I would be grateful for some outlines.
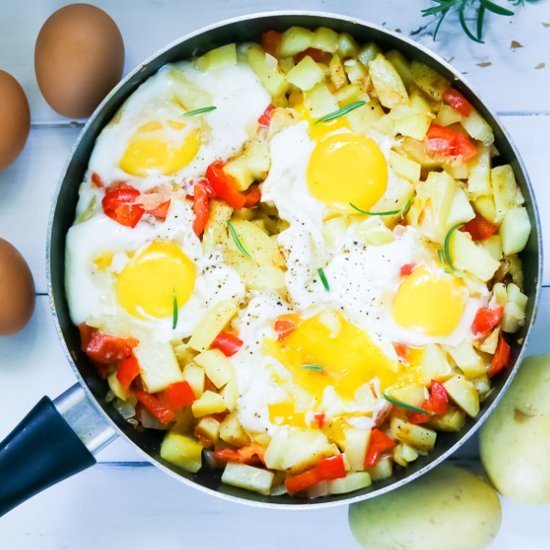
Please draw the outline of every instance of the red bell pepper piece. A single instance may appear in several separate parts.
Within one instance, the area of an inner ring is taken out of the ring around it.
[[[140,342],[136,339],[131,337],[125,338],[121,338],[106,334],[86,325],[79,325],[83,351],[87,354],[90,359],[100,364],[109,364],[116,361],[120,361],[132,355],[132,349]]]
[[[411,274],[414,269],[416,265],[415,263],[410,263],[403,265],[400,270],[400,275],[403,276],[407,276]]]
[[[487,220],[478,214],[476,217],[471,220],[461,227],[460,230],[468,232],[471,236],[474,241],[478,241],[486,239],[492,236],[497,231],[498,227]]]
[[[168,200],[161,203],[154,208],[149,210],[144,211],[162,220],[165,220],[167,216],[171,202],[171,200]]]
[[[278,55],[282,39],[282,33],[274,30],[268,30],[262,34],[261,41],[261,45],[264,50],[272,56],[277,57]]]
[[[293,320],[284,318],[280,318],[275,321],[274,325],[274,329],[278,336],[278,341],[284,341],[291,332],[295,330],[296,326]]]
[[[300,52],[294,56],[294,62],[297,63],[307,56],[311,57],[315,62],[322,63],[326,63],[331,60],[332,54],[323,50],[316,48],[308,48]]]
[[[91,180],[93,185],[94,185],[98,188],[104,188],[105,186],[103,181],[101,177],[98,173],[94,172],[93,172],[91,176]]]
[[[298,475],[290,477],[285,480],[285,485],[289,494],[299,492],[305,490],[321,481],[342,478],[346,476],[346,472],[343,457],[343,455],[337,455],[322,460],[314,467]]]
[[[262,114],[258,119],[258,123],[261,127],[268,128],[270,124],[273,110],[275,109],[275,105],[273,104],[269,104]]]
[[[209,203],[211,194],[206,181],[200,181],[194,184],[193,209],[195,216],[193,223],[193,230],[196,235],[200,237],[203,233],[209,217]]]
[[[235,335],[224,331],[220,332],[211,345],[211,348],[215,348],[220,350],[225,356],[230,357],[239,351],[244,342]]]
[[[320,429],[323,427],[325,420],[325,414],[323,413],[314,413],[313,416],[313,418],[315,422]]]
[[[451,153],[453,156],[457,156],[461,157],[463,162],[468,162],[472,158],[478,153],[478,148],[465,134],[461,133],[457,133],[455,141],[453,144]]]
[[[170,385],[162,391],[157,394],[160,403],[165,407],[173,411],[176,411],[181,408],[192,403],[196,398],[192,388],[186,380],[181,382],[177,382]]]
[[[434,414],[441,415],[445,414],[448,406],[448,396],[444,386],[439,382],[435,380],[431,380],[431,392],[430,399],[424,402],[421,406],[421,408],[434,413]],[[430,419],[432,415],[425,413],[411,412],[408,416],[408,420],[412,423],[417,424],[421,424],[426,422]]]
[[[156,396],[142,390],[135,389],[134,394],[140,403],[154,416],[163,424],[168,424],[177,417],[174,412],[166,407]]]
[[[135,379],[140,372],[138,363],[136,358],[132,355],[123,359],[120,363],[116,376],[118,380],[124,391],[127,392],[134,379]]]
[[[140,195],[140,191],[126,184],[121,184],[118,188],[108,191],[102,199],[102,206],[105,214],[120,224],[131,228],[135,227],[143,215],[145,211],[142,205],[135,203]]]
[[[422,424],[426,422],[430,419],[432,415],[428,413],[410,412],[407,416],[409,422],[416,424]],[[427,411],[433,411],[431,400],[427,400],[422,403],[421,408]]]
[[[429,128],[424,142],[426,150],[433,155],[443,157],[456,156],[460,156],[465,163],[478,153],[476,145],[470,141],[468,137],[464,134],[456,131],[450,128],[441,126],[436,124],[431,124]]]
[[[234,462],[244,464],[255,464],[264,463],[265,449],[256,443],[254,443],[235,450],[226,448],[217,450],[211,454],[214,458],[223,462]]]
[[[393,345],[395,351],[399,358],[406,362],[408,361],[410,349],[406,344],[402,343],[398,343],[394,342]]]
[[[378,462],[383,452],[396,446],[396,443],[386,434],[382,431],[376,428],[372,428],[369,445],[366,454],[364,464],[366,468],[375,466]]]
[[[254,184],[249,188],[245,194],[245,202],[244,206],[247,208],[251,208],[261,201],[261,191],[258,185]]]
[[[509,360],[510,356],[510,347],[504,338],[501,333],[495,354],[492,359],[488,374],[491,378],[499,372],[506,366]]]
[[[230,206],[236,209],[240,209],[245,205],[246,199],[245,195],[239,191],[237,183],[234,177],[224,172],[223,168],[226,162],[218,160],[210,164],[206,171],[206,177],[213,191],[214,195],[221,198]]]
[[[497,326],[501,320],[503,315],[504,309],[503,307],[490,308],[488,307],[482,307],[477,312],[471,327],[472,333],[477,336],[485,333]]]
[[[473,110],[472,104],[457,90],[453,88],[448,88],[443,94],[443,100],[447,103],[455,110],[465,117],[469,116]]]

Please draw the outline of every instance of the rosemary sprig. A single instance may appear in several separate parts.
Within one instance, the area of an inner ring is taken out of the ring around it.
[[[172,330],[176,329],[178,323],[179,311],[177,296],[175,287],[173,287],[173,300],[172,304],[173,308],[172,317]]]
[[[198,108],[194,110],[188,111],[181,116],[187,117],[190,117],[195,116],[216,110],[218,108],[215,106],[205,106],[207,107]]]
[[[319,275],[321,281],[325,290],[328,292],[330,291],[330,286],[323,268],[319,268],[317,271]]]
[[[359,212],[363,214],[374,216],[382,216],[395,215],[400,214],[402,220],[404,217],[404,215],[411,205],[412,204],[411,199],[408,199],[402,208],[395,210],[378,212],[368,211],[363,210],[352,203],[349,203],[352,208]]]
[[[450,244],[451,238],[455,230],[456,230],[466,224],[463,222],[459,222],[452,226],[448,231],[445,237],[444,242],[444,251],[445,259],[451,270],[454,272],[456,271],[455,267],[453,263],[450,251]]]
[[[354,110],[366,104],[366,101],[360,100],[351,103],[333,112],[323,116],[316,120],[314,124],[331,121],[332,120],[345,115]]]
[[[243,245],[231,221],[227,220],[227,225],[231,236],[236,246],[241,253],[248,258],[252,259],[250,254]]]
[[[490,12],[502,16],[513,16],[514,12],[504,7],[489,0],[432,0],[436,5],[426,9],[422,10],[422,16],[428,16],[435,15],[438,19],[433,35],[434,41],[445,16],[452,10],[457,10],[460,24],[467,37],[478,43],[482,43],[483,29],[486,12]],[[467,9],[471,10],[476,9],[476,22],[475,35],[470,28],[466,19],[466,13]],[[523,5],[523,0],[507,0],[514,5]]]
[[[301,366],[301,369],[306,370],[321,372],[323,372],[325,368],[320,365],[316,364],[305,364]]]
[[[383,396],[387,401],[394,405],[407,410],[418,413],[431,415],[435,414],[431,411],[417,407],[401,401],[391,396],[384,392]]]

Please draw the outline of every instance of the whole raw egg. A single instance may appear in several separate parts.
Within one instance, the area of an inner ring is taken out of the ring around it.
[[[121,78],[124,60],[124,47],[121,34],[116,24],[110,16],[99,8],[86,4],[79,3],[66,6],[53,13],[44,24],[39,33],[35,47],[35,71],[39,87],[45,99],[54,110],[66,117],[81,118],[89,116],[95,108]]]
[[[5,71],[0,70],[0,127],[2,130],[0,133],[0,170],[11,164],[18,157],[26,142],[30,128],[30,114],[29,107],[25,93],[16,79]]]

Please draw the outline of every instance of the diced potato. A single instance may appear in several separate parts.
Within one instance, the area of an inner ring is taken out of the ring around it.
[[[528,213],[525,207],[517,207],[511,209],[506,212],[499,231],[502,241],[502,249],[505,255],[509,255],[519,253],[525,248],[531,231],[531,225]]]
[[[210,208],[208,221],[203,234],[203,248],[206,250],[211,250],[215,245],[224,241],[227,236],[227,221],[230,219],[234,209],[225,203],[226,202],[215,200],[210,200]]]
[[[373,42],[370,42],[363,46],[362,46],[358,54],[358,58],[364,66],[368,66],[370,62],[376,58],[381,52],[380,48]]]
[[[346,116],[353,131],[359,133],[364,133],[372,129],[374,124],[381,119],[384,115],[383,109],[381,107],[378,102],[372,101],[350,112]]]
[[[196,398],[198,398],[202,395],[204,391],[205,381],[205,373],[203,369],[192,363],[190,363],[184,366],[183,373],[183,379],[188,382],[191,387]]]
[[[183,380],[183,376],[171,345],[165,342],[141,339],[139,343],[134,349],[134,355],[138,361],[142,383],[147,391],[151,393],[155,393],[164,389],[173,383],[179,382]]]
[[[251,172],[255,180],[263,181],[265,178],[270,167],[271,162],[268,144],[264,141],[258,140],[251,140],[245,145],[244,154]]]
[[[500,330],[499,328],[495,328],[480,344],[479,347],[480,351],[491,354],[494,354],[496,350],[499,338]]]
[[[189,436],[183,435],[171,430],[165,436],[161,444],[160,453],[161,458],[189,472],[194,473],[198,471],[202,465],[202,446],[193,438]]]
[[[337,51],[342,58],[348,58],[357,56],[358,52],[358,45],[354,38],[350,34],[346,33],[340,33],[338,39],[338,47]]]
[[[385,107],[390,109],[399,105],[405,105],[408,101],[408,94],[401,78],[391,63],[380,53],[369,65],[369,74],[371,78],[376,92],[381,104]]]
[[[487,281],[491,279],[501,263],[492,257],[486,249],[472,241],[470,235],[465,232],[455,231],[451,237],[450,250],[451,257],[454,264],[459,269],[470,272],[483,281]]]
[[[426,115],[433,119],[433,108],[429,101],[426,99],[425,95],[414,89],[410,95],[409,104],[411,109],[415,112],[421,114]]]
[[[476,390],[480,396],[480,398],[484,396],[490,392],[492,388],[491,382],[487,374],[482,375],[476,378],[472,379],[472,383],[473,383]]]
[[[447,221],[447,230],[457,223],[462,222],[466,223],[475,217],[475,213],[463,189],[458,185],[455,190],[455,193]]]
[[[226,385],[233,376],[234,378],[234,369],[230,360],[218,349],[212,349],[210,350],[206,350],[195,357],[195,362],[204,369],[204,371],[208,377],[217,388],[221,388]]]
[[[201,397],[197,399],[192,403],[191,408],[194,417],[198,418],[214,414],[223,412],[227,409],[226,404],[222,396],[209,390],[206,390]]]
[[[339,89],[348,84],[348,80],[346,72],[343,64],[339,55],[335,54],[331,59],[329,63],[329,76],[331,81],[337,89]]]
[[[425,396],[424,387],[418,384],[407,384],[407,385],[393,389],[390,393],[390,396],[402,402],[416,407],[420,407],[425,400]]]
[[[478,154],[470,160],[468,164],[469,168],[469,176],[467,184],[467,190],[469,195],[474,198],[491,194],[491,161],[490,148],[481,146],[483,147],[479,147]]]
[[[197,59],[195,64],[198,69],[203,72],[222,69],[237,65],[237,52],[235,43],[231,43],[211,50]]]
[[[401,466],[407,467],[409,463],[417,459],[419,455],[415,449],[409,445],[403,443],[399,443],[393,450],[392,455],[395,462]]]
[[[190,347],[200,352],[204,351],[209,348],[211,344],[220,332],[236,313],[239,308],[235,300],[224,300],[217,303],[198,324],[189,342]]]
[[[431,218],[432,228],[425,224],[421,229],[434,241],[442,245],[448,229],[448,221],[453,203],[457,187],[457,183],[451,176],[444,172],[435,172],[431,171],[423,185],[425,194],[429,197],[429,201],[431,213]]]
[[[433,415],[428,422],[428,426],[439,431],[448,432],[456,432],[460,430],[466,421],[466,415],[462,409],[450,405],[444,415]]]
[[[346,230],[349,226],[349,219],[345,216],[335,216],[325,221],[323,225],[323,237],[329,244],[334,245],[344,235]]]
[[[244,429],[238,418],[237,412],[234,412],[227,415],[221,423],[219,435],[222,440],[236,447],[241,447],[250,443],[250,439]]]
[[[420,163],[424,169],[438,168],[441,166],[441,162],[435,157],[430,156],[427,152],[423,142],[409,137],[405,137],[402,142],[400,149],[410,158]]]
[[[304,91],[309,90],[324,79],[325,74],[322,68],[309,56],[305,56],[302,60],[291,69],[287,74],[287,81]]]
[[[394,108],[391,112],[391,116],[394,121],[394,129],[396,133],[419,140],[423,140],[427,132],[431,122],[431,118],[427,115],[417,112],[410,107],[402,105]]]
[[[285,285],[285,276],[282,270],[272,265],[259,265],[255,262],[244,257],[240,252],[236,252],[229,250],[224,253],[224,258],[227,264],[235,269],[241,278],[244,284],[251,289],[257,290],[282,289]]]
[[[434,448],[437,434],[434,430],[408,422],[397,417],[392,417],[390,424],[390,427],[392,438],[404,443],[408,444],[422,451],[428,451]]]
[[[495,260],[500,260],[502,256],[502,251],[501,240],[500,235],[496,234],[484,239],[481,243],[482,245],[489,253]]]
[[[413,183],[415,183],[420,179],[421,166],[419,163],[405,157],[394,151],[390,151],[390,165],[396,174],[407,179]]]
[[[522,293],[518,286],[511,282],[507,287],[507,299],[502,320],[502,330],[509,333],[514,333],[524,324],[526,315],[526,309],[528,301],[528,297]]]
[[[288,470],[293,473],[305,470],[315,465],[322,459],[335,454],[334,447],[323,433],[316,431],[295,429],[289,433],[286,442],[286,448],[281,459],[281,469]],[[267,453],[266,456],[266,466],[271,467],[267,460]]]
[[[461,375],[455,375],[443,384],[450,398],[472,418],[476,417],[479,412],[480,406],[479,399],[479,395],[473,383]]]
[[[286,91],[288,87],[288,83],[284,75],[279,71],[278,67],[269,62],[267,55],[261,47],[256,45],[251,45],[247,51],[247,61],[250,66],[259,79],[262,84],[272,96],[282,96]]]
[[[361,238],[368,244],[375,246],[380,246],[395,241],[395,234],[384,223],[379,217],[374,217],[369,218],[360,224],[357,229],[357,235]]]
[[[512,277],[513,282],[522,287],[523,287],[523,279],[522,262],[518,255],[510,255],[507,257],[509,264],[509,272]]]
[[[194,433],[199,434],[203,437],[208,439],[214,444],[218,441],[220,430],[220,422],[214,418],[209,416],[201,418],[195,427]]]
[[[498,218],[495,204],[493,197],[489,195],[481,196],[473,200],[475,208],[479,214],[492,223],[500,223],[501,219],[496,219]]]
[[[364,471],[360,472],[350,472],[343,478],[328,481],[328,494],[343,494],[359,490],[369,486],[373,483],[370,476],[367,472]]]
[[[443,103],[440,108],[435,119],[435,123],[441,126],[449,126],[456,123],[461,122],[462,118],[461,114],[450,106]]]
[[[425,346],[425,347],[422,357],[423,377],[422,382],[427,385],[432,381],[430,380],[442,381],[447,379],[452,375],[453,370],[444,351],[437,344],[435,344]]]
[[[239,393],[237,379],[235,378],[228,382],[225,386],[222,391],[222,396],[224,400],[229,411],[233,411],[237,408]]]
[[[370,441],[371,429],[348,428],[344,430],[345,444],[345,454],[349,463],[351,470],[361,471],[364,470],[364,464],[366,452]]]
[[[278,431],[273,435],[267,448],[264,457],[265,463],[268,468],[278,470],[282,468],[282,461],[288,445],[288,433],[282,431]]]
[[[276,241],[270,238],[268,234],[250,221],[242,220],[233,220],[232,225],[238,237],[244,248],[249,254],[253,262],[259,265],[267,265],[280,264],[280,253]],[[228,249],[239,254],[244,258],[235,243],[233,239],[228,239]]]
[[[454,179],[461,180],[467,180],[469,173],[468,164],[461,161],[461,160],[454,159],[449,161],[442,164],[444,170],[450,174]]]
[[[378,481],[386,479],[392,476],[393,472],[393,465],[394,463],[392,457],[388,455],[386,456],[383,455],[379,460],[377,464],[373,467],[366,468],[365,470],[370,476],[373,481]]]
[[[128,393],[124,389],[120,383],[116,375],[118,373],[114,372],[107,377],[107,381],[110,389],[113,394],[120,400],[125,401],[128,399]]]
[[[223,172],[233,177],[237,184],[237,188],[242,191],[246,190],[254,181],[254,177],[251,172],[246,158],[241,155],[227,162],[223,169]]]
[[[274,474],[265,469],[237,463],[227,463],[221,478],[223,483],[265,495],[269,495],[272,483],[274,478]]]
[[[492,128],[482,116],[474,109],[469,116],[462,119],[462,124],[468,134],[473,138],[481,142],[486,146],[491,145],[494,141],[494,136]]]
[[[332,53],[336,52],[338,45],[339,38],[337,32],[332,29],[325,27],[318,27],[314,32],[309,47]]]
[[[424,92],[437,101],[441,101],[443,94],[450,86],[450,82],[437,72],[419,61],[413,60],[410,65],[410,69],[414,83]]]
[[[316,119],[338,110],[339,106],[333,94],[332,94],[325,83],[320,83],[304,94],[305,104],[311,115],[311,117]]]
[[[352,84],[357,84],[362,82],[367,75],[367,69],[363,66],[359,60],[355,58],[352,58],[344,61],[344,68],[346,72],[347,76],[349,80]]]
[[[314,39],[314,34],[311,30],[297,26],[293,26],[283,32],[279,52],[279,57],[291,57],[311,47],[311,44]]]
[[[491,183],[496,209],[496,218],[498,222],[502,221],[506,213],[511,209],[524,203],[524,201],[516,182],[512,167],[508,164],[496,167],[491,170]]]
[[[168,72],[168,76],[172,84],[173,92],[176,100],[187,110],[192,110],[207,106],[212,104],[212,97],[195,83],[188,79],[182,71],[174,68]]]
[[[394,67],[399,74],[404,84],[408,87],[413,81],[412,73],[411,72],[409,62],[403,55],[402,53],[397,50],[392,50],[385,54],[386,58]]]
[[[466,341],[462,341],[459,345],[448,348],[448,352],[464,375],[469,378],[474,378],[486,373],[486,367],[483,359],[475,350],[470,342]]]

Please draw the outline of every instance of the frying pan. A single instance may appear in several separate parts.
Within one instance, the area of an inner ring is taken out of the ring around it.
[[[94,454],[117,437],[124,438],[154,465],[177,480],[202,491],[235,501],[273,508],[313,508],[353,502],[377,496],[400,487],[425,473],[453,454],[484,422],[508,387],[520,363],[536,313],[540,290],[542,262],[541,230],[534,195],[521,159],[505,130],[479,97],[452,67],[428,50],[402,36],[366,22],[334,14],[304,11],[253,14],[212,25],[183,37],[152,56],[128,75],[104,100],[83,128],[60,180],[50,219],[47,252],[47,262],[50,303],[60,340],[78,383],[53,401],[45,396],[0,445],[0,515],[41,490],[94,464]],[[74,221],[79,185],[83,178],[96,138],[127,98],[163,65],[192,57],[229,42],[259,41],[262,32],[269,29],[283,30],[293,25],[308,27],[328,26],[339,32],[349,32],[359,42],[375,41],[383,50],[398,49],[408,58],[418,60],[432,67],[454,84],[483,115],[494,129],[499,162],[511,164],[523,193],[533,230],[522,256],[525,279],[525,291],[529,298],[525,325],[517,335],[517,343],[513,345],[510,366],[494,380],[494,392],[484,401],[478,418],[470,419],[458,433],[439,433],[435,449],[426,456],[421,457],[406,469],[396,468],[393,476],[352,494],[325,496],[312,501],[286,496],[264,496],[221,484],[221,473],[204,466],[196,475],[180,471],[159,456],[162,433],[154,430],[138,431],[120,417],[105,400],[108,388],[81,350],[79,332],[70,319],[64,285],[66,233]]]

